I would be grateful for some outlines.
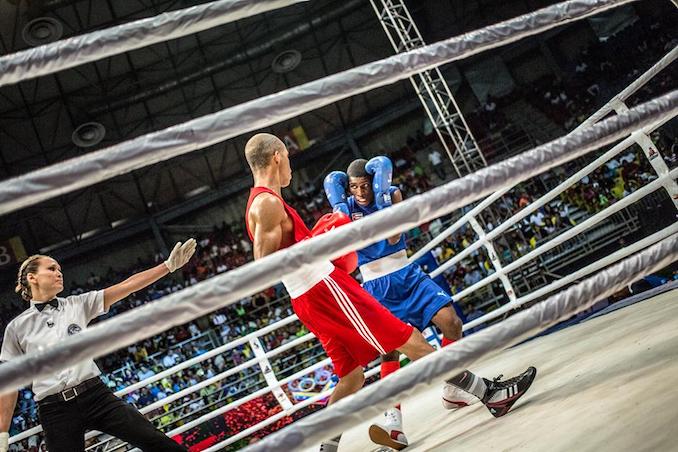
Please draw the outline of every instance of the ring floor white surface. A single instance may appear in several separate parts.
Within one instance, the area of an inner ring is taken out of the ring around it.
[[[473,371],[481,376],[516,375],[528,365],[537,366],[538,374],[532,387],[506,416],[495,420],[481,403],[453,412],[444,409],[440,402],[441,388],[432,388],[403,401],[404,428],[410,442],[407,451],[625,451],[674,451],[678,442],[678,392],[674,388],[678,372],[678,288],[649,299],[533,340],[482,360],[473,366]],[[342,436],[340,452],[378,450],[367,436],[368,423],[363,423],[348,431]]]

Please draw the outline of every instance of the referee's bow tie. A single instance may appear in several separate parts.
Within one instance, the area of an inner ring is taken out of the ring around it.
[[[57,299],[55,298],[47,302],[41,303],[37,303],[34,305],[36,309],[41,313],[48,304],[54,308],[58,308],[59,304]]]

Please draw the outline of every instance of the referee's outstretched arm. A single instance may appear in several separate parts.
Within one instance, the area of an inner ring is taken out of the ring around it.
[[[173,272],[187,263],[195,251],[197,242],[193,239],[189,239],[184,243],[178,242],[174,247],[168,259],[164,262],[154,267],[135,274],[123,281],[117,284],[104,289],[104,304],[106,312],[115,303],[125,298],[131,294],[144,288],[152,284],[166,275]]]

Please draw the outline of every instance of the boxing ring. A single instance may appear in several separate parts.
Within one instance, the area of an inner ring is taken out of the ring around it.
[[[677,343],[675,289],[647,301],[510,349],[503,350],[583,310],[643,276],[678,259],[678,221],[539,289],[518,297],[508,274],[657,190],[665,190],[678,208],[678,168],[669,169],[648,136],[677,115],[678,91],[671,92],[629,110],[624,101],[678,57],[677,47],[569,135],[407,200],[387,210],[276,253],[110,319],[69,338],[63,345],[0,366],[0,391],[17,388],[35,378],[87,358],[98,357],[201,316],[270,287],[292,268],[303,268],[407,230],[477,201],[481,201],[411,257],[416,259],[468,224],[479,238],[431,274],[439,275],[481,248],[486,249],[495,272],[454,296],[459,300],[495,281],[500,281],[510,302],[464,325],[465,330],[508,314],[514,315],[402,369],[387,382],[376,382],[353,396],[309,416],[251,446],[250,450],[296,450],[346,431],[341,450],[370,450],[364,423],[397,401],[403,401],[406,427],[414,449],[435,450],[490,448],[502,433],[502,448],[543,449],[557,441],[562,450],[588,446],[593,427],[625,420],[599,440],[601,444],[637,445],[641,450],[651,443],[660,448],[677,438],[667,422],[676,419],[676,404],[666,403],[677,362],[668,360]],[[324,78],[13,178],[0,183],[0,215],[34,203],[276,123],[347,97],[407,78],[414,74],[630,2],[626,0],[571,0],[469,33]],[[509,264],[502,264],[493,246],[493,240],[634,143],[640,145],[657,178]],[[109,33],[110,45],[94,46],[94,36],[85,35],[0,58],[0,85],[13,83],[30,73],[37,76],[163,40],[187,34],[296,1],[258,2],[261,9],[250,9],[248,1],[220,1],[175,12],[166,17],[133,22]],[[330,364],[327,358],[280,380],[270,361],[280,354],[316,339],[310,333],[266,352],[260,338],[299,320],[293,315],[118,391],[121,397],[244,344],[253,349],[252,359],[140,409],[143,414],[182,401],[184,397],[253,367],[265,377],[266,386],[165,433],[177,436],[271,392],[282,409],[265,420],[203,450],[217,451],[326,398],[332,389],[295,402],[284,389],[290,384],[297,385]],[[470,366],[484,375],[512,372],[528,363],[536,365],[540,373],[536,384],[511,415],[490,425],[481,405],[450,413],[440,407],[439,393],[442,379]],[[491,231],[485,231],[477,220],[481,213],[518,183],[614,142],[609,150]],[[159,20],[174,31],[170,37],[155,35],[139,42],[138,34]],[[41,431],[39,426],[10,438],[12,444]],[[553,432],[556,425],[572,425],[572,431]],[[666,424],[648,422],[665,412]],[[516,314],[519,307],[551,295]],[[665,432],[651,442],[652,432]],[[605,397],[608,390],[619,397]],[[99,446],[111,440],[102,437]]]

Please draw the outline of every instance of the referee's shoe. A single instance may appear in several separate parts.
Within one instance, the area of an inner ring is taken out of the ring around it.
[[[508,380],[500,381],[503,375],[500,375],[492,381],[484,379],[487,389],[482,401],[493,416],[500,417],[506,414],[520,397],[528,390],[536,376],[537,371],[535,367],[531,366],[521,374]]]

